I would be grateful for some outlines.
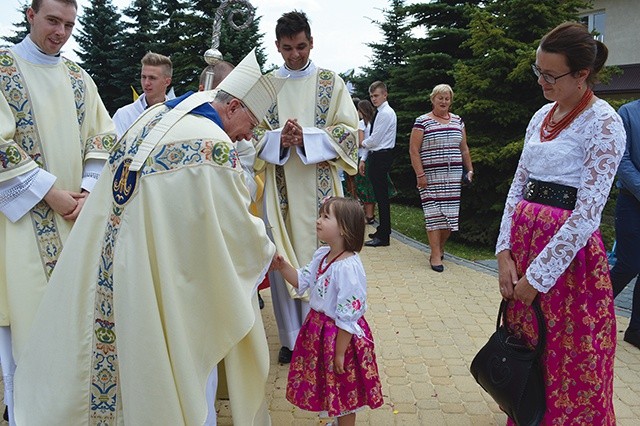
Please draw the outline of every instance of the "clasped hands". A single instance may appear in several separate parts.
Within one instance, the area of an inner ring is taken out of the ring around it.
[[[504,250],[498,254],[498,277],[500,293],[504,299],[508,299],[520,300],[528,306],[532,304],[538,292],[529,282],[525,274],[518,279],[515,262],[512,259],[510,250]]]
[[[281,146],[284,148],[288,148],[292,146],[303,146],[303,128],[298,124],[297,119],[288,119],[282,129],[281,134]]]
[[[87,191],[77,192],[63,190],[52,187],[45,196],[44,200],[54,211],[62,216],[64,220],[74,221],[78,216],[89,193]]]

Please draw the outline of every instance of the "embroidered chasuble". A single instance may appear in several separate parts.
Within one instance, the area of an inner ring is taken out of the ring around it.
[[[15,378],[16,418],[19,424],[162,425],[203,425],[208,413],[205,390],[210,373],[224,359],[234,425],[270,425],[265,399],[265,388],[269,366],[268,348],[255,291],[265,274],[275,249],[268,239],[263,222],[249,213],[250,197],[234,145],[213,120],[191,114],[185,115],[161,137],[138,172],[128,170],[140,144],[169,109],[165,104],[149,108],[119,142],[71,234],[45,294]]]
[[[257,137],[256,146],[260,159],[256,163],[256,170],[265,170],[264,208],[277,249],[297,269],[310,261],[319,244],[316,237],[316,223],[320,202],[327,196],[344,195],[338,172],[339,167],[349,174],[357,173],[357,138],[358,116],[351,97],[342,79],[331,71],[317,68],[312,64],[307,72],[302,73],[281,68],[275,72],[280,76],[291,74],[278,96],[277,105],[271,109],[261,126],[255,133]],[[304,130],[305,148],[301,158],[297,149],[289,148],[282,166],[271,160],[265,161],[268,137],[273,137],[273,141],[279,140],[279,131],[289,118],[296,118]],[[317,151],[335,152],[332,158],[317,162],[313,159]],[[293,288],[289,286],[290,297],[298,297]],[[316,99],[313,103],[300,100]],[[275,134],[269,136],[270,130],[276,130]]]
[[[61,58],[53,63],[35,63],[21,57],[14,49],[0,51],[0,182],[5,182],[41,167],[56,177],[55,188],[80,192],[85,161],[92,159],[106,160],[115,142],[114,126],[97,92],[96,86],[84,70],[69,60]],[[65,220],[51,209],[45,202],[41,201],[31,211],[12,224],[4,214],[0,215],[0,326],[11,326],[14,358],[19,362],[21,351],[40,300],[73,223]]]

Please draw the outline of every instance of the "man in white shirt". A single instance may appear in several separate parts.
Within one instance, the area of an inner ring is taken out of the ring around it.
[[[141,86],[144,92],[136,101],[117,110],[113,117],[116,128],[118,140],[146,109],[156,104],[164,102],[167,100],[166,92],[172,80],[172,63],[169,57],[153,52],[148,52],[141,60],[142,67],[140,80]]]
[[[76,64],[60,55],[60,51],[71,35],[77,12],[76,0],[34,0],[26,12],[31,31],[23,41],[8,49],[0,50],[0,130],[0,244],[0,354],[4,383],[4,396],[12,425],[12,389],[14,361],[19,365],[24,343],[42,296],[73,224],[83,208],[87,195],[93,189],[115,140],[113,124],[90,76]]]
[[[370,247],[388,246],[391,232],[390,205],[388,187],[388,176],[393,160],[393,151],[396,139],[397,119],[395,112],[389,105],[387,100],[388,94],[386,85],[381,81],[376,81],[369,86],[370,98],[377,111],[373,121],[370,136],[364,139],[361,144],[363,148],[369,149],[369,177],[372,184],[378,206],[380,222],[376,232],[370,235],[371,239],[364,244]],[[359,166],[360,172],[364,173],[365,162],[361,161]]]

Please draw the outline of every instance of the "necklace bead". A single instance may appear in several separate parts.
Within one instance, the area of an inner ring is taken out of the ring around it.
[[[546,142],[555,139],[560,132],[569,126],[574,119],[586,108],[593,96],[593,92],[591,89],[587,89],[578,104],[573,109],[557,122],[552,119],[558,107],[558,103],[556,102],[544,118],[540,130],[540,138],[541,142]]]

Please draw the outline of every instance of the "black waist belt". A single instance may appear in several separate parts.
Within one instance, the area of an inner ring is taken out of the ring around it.
[[[529,201],[555,207],[571,210],[575,208],[577,189],[573,187],[549,182],[545,182],[531,179],[527,183],[524,198]]]

